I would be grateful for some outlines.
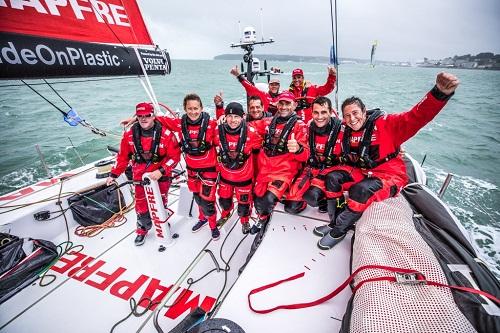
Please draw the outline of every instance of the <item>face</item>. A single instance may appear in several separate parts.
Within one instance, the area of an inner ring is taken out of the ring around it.
[[[318,128],[321,128],[325,126],[329,123],[331,117],[332,111],[328,108],[328,104],[320,104],[314,103],[312,107],[312,118],[315,124]]]
[[[273,83],[269,83],[269,91],[274,94],[277,94],[279,90],[280,86],[280,83],[274,82]]]
[[[349,126],[352,130],[356,131],[360,129],[364,124],[367,118],[366,114],[366,110],[362,110],[357,104],[350,104],[345,106],[343,110],[343,119],[348,127]]]
[[[228,114],[230,115],[226,115],[225,119],[228,125],[231,129],[235,129],[239,127],[242,122],[243,118],[241,116],[233,114]]]
[[[142,116],[137,115],[137,118],[141,128],[146,130],[152,128],[154,124],[155,117],[153,113],[152,113],[148,115],[140,115]]]
[[[294,75],[292,79],[293,85],[296,87],[301,87],[303,83],[304,79],[303,75]]]
[[[296,107],[296,103],[285,100],[280,100],[277,105],[278,112],[280,117],[286,117],[290,115],[294,111]]]
[[[260,100],[251,100],[249,101],[248,110],[249,114],[252,119],[261,119],[263,116],[263,108],[262,104]]]
[[[186,102],[185,111],[187,115],[190,120],[195,121],[199,118],[201,113],[203,110],[198,100],[189,100],[187,101]]]

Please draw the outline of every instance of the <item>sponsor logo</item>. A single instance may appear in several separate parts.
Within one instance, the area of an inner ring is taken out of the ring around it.
[[[154,193],[153,189],[149,186],[145,186],[145,190],[149,209],[151,218],[156,232],[156,236],[160,238],[164,238],[163,230],[162,229],[162,225],[163,221],[161,221],[158,215],[158,211],[157,204]]]

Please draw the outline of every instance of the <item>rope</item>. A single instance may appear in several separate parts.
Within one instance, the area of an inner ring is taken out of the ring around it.
[[[127,222],[127,218],[125,216],[126,213],[131,210],[134,205],[135,201],[133,201],[128,207],[123,207],[121,200],[121,195],[118,194],[119,208],[119,212],[114,212],[98,202],[88,197],[84,196],[88,199],[96,203],[109,211],[114,213],[110,218],[101,224],[97,225],[85,226],[79,226],[75,229],[74,234],[81,237],[95,237],[103,231],[107,229],[120,227]],[[118,188],[116,192],[120,191]]]
[[[136,317],[140,317],[142,316],[148,311],[160,303],[159,301],[155,302],[152,301],[151,298],[146,297],[141,299],[138,303],[136,301],[132,296],[129,300],[129,303],[131,311],[127,316],[115,323],[112,327],[109,333],[113,333],[114,329],[119,325],[125,321],[132,315]],[[146,307],[145,308],[142,312],[138,312],[137,309],[142,302],[144,302],[144,300],[148,302]]]

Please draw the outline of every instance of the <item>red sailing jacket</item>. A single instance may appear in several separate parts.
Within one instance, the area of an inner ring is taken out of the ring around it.
[[[216,120],[210,120],[206,133],[205,140],[206,145],[207,144],[211,146],[203,155],[197,156],[188,154],[184,154],[184,158],[188,169],[195,171],[197,171],[209,168],[215,168],[216,164],[216,153],[214,147],[214,140],[216,124]],[[181,124],[181,119],[175,119],[167,117],[157,117],[161,124],[178,135],[179,141],[183,139]],[[200,128],[200,125],[190,125],[188,122],[188,130],[190,139],[197,139]]]
[[[423,127],[435,117],[446,104],[446,100],[439,100],[433,96],[432,92],[429,92],[423,99],[410,110],[406,112],[395,114],[384,115],[375,120],[375,126],[372,134],[369,152],[370,158],[375,161],[379,161],[391,154],[399,150],[401,145],[413,136]],[[407,182],[406,167],[399,153],[397,156],[369,170],[363,169],[365,174],[370,170],[375,176],[398,177]],[[356,151],[360,143],[363,132],[363,128],[357,131],[353,131],[350,140],[350,149]]]
[[[259,96],[263,104],[264,111],[269,111],[274,115],[276,112],[277,97],[279,94],[279,92],[274,95],[269,92],[265,92],[259,89],[241,76],[238,79],[246,91],[248,96]]]
[[[312,169],[315,169],[315,174],[317,173],[325,175],[330,172],[337,168],[338,165],[340,164],[339,159],[341,153],[341,149],[343,134],[344,125],[342,125],[338,133],[335,143],[331,152],[335,157],[335,161],[332,166],[327,166],[322,169],[318,169],[315,165],[311,163],[311,160],[308,161],[308,165],[310,165]],[[315,134],[314,138],[315,150],[318,160],[324,160],[325,156],[323,156],[325,151],[330,132],[330,131],[323,134]],[[309,127],[309,139],[311,135],[311,130]],[[313,152],[313,149],[310,149],[311,156]]]
[[[307,124],[312,118],[312,103],[314,99],[320,96],[325,96],[332,92],[335,86],[336,79],[336,75],[329,75],[325,84],[321,86],[313,85],[306,87],[304,82],[303,87],[296,87],[291,84],[289,89],[294,95],[296,101],[298,105],[296,111],[300,118]]]
[[[180,160],[180,149],[177,141],[173,133],[169,130],[162,126],[162,132],[158,148],[158,155],[160,159],[157,163],[139,163],[135,161],[132,162],[133,179],[136,181],[142,180],[142,175],[147,172],[155,171],[161,167],[165,170],[164,175],[169,175]],[[124,172],[129,163],[131,154],[135,154],[136,150],[134,142],[132,129],[125,132],[121,141],[119,153],[118,153],[115,166],[111,169],[111,174],[117,176]],[[153,137],[145,137],[141,136],[141,144],[144,151],[146,152],[150,151],[153,141]]]
[[[259,172],[258,177],[263,181],[283,180],[289,183],[300,170],[303,162],[306,162],[309,156],[309,149],[307,133],[307,127],[301,120],[297,120],[289,134],[288,140],[293,132],[297,141],[303,148],[300,153],[292,153],[288,152],[274,156],[268,156],[266,153],[264,148],[261,148],[258,157],[258,168]],[[273,118],[265,118],[265,119],[253,121],[252,126],[256,128],[257,133],[264,138],[269,129],[271,122]],[[276,125],[276,135],[279,136],[284,128],[286,123],[282,123]]]
[[[220,153],[222,150],[222,146],[219,134],[219,128],[216,129],[214,141],[216,146],[216,149],[219,153],[219,157],[217,165],[222,181],[227,180],[234,183],[243,182],[253,179],[254,173],[254,165],[252,155],[252,150],[261,148],[262,142],[262,138],[257,133],[255,129],[247,124],[247,138],[242,150],[242,153],[246,156],[246,160],[244,161],[243,165],[236,169],[229,168],[220,160]],[[230,151],[234,152],[236,150],[240,134],[239,133],[235,134],[226,133],[225,135],[228,145]]]

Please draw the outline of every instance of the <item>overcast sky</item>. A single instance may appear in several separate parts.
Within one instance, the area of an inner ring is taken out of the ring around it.
[[[500,54],[500,0],[337,0],[338,25],[338,53],[340,57],[369,58],[372,41],[379,40],[376,59],[399,61],[420,60],[425,57],[439,59],[449,56],[490,51]],[[241,0],[192,0],[166,1],[138,0],[153,40],[163,48],[167,48],[174,59],[211,59],[217,54],[242,52],[230,49],[229,44],[239,40],[238,20],[242,28],[249,25],[256,27],[258,39],[261,38],[260,8],[262,8],[264,27],[264,37],[272,37],[276,40],[274,44],[258,47],[255,53],[328,56],[331,42],[330,4],[328,0],[290,0],[286,1],[266,0],[245,1]]]

